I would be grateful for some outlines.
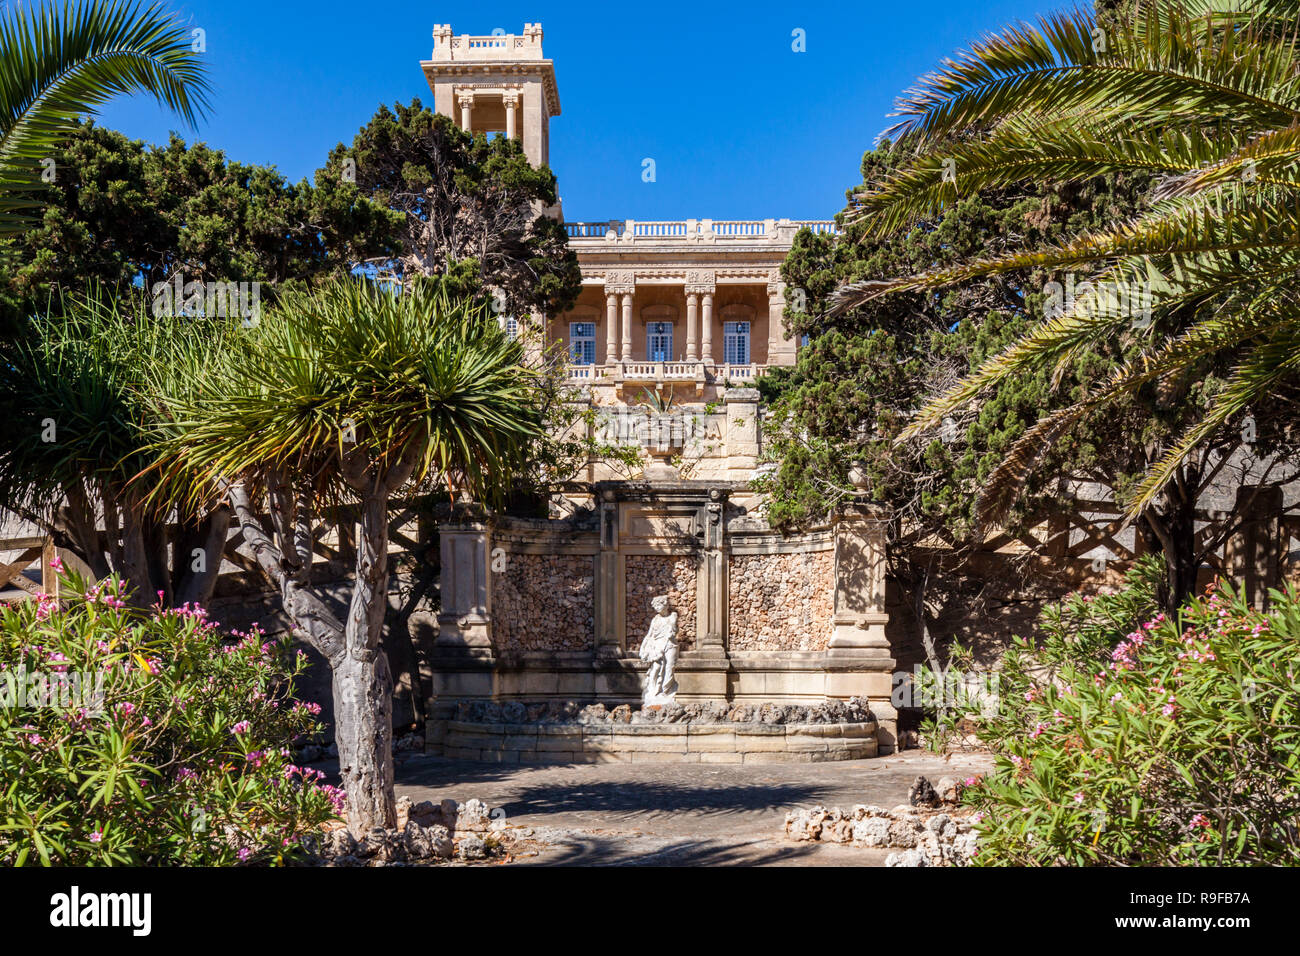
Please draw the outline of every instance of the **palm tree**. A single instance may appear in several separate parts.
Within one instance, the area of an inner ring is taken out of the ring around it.
[[[162,461],[157,494],[193,502],[213,493],[226,496],[262,570],[275,585],[296,631],[322,653],[332,668],[337,743],[353,832],[395,823],[391,745],[391,679],[380,643],[388,600],[388,511],[390,498],[421,483],[467,492],[478,501],[497,501],[542,429],[536,405],[535,372],[523,367],[523,346],[510,340],[485,308],[462,301],[450,302],[435,283],[417,282],[399,293],[365,280],[337,279],[314,292],[288,294],[217,361],[198,362],[180,372],[193,386],[177,397],[157,446]],[[358,508],[355,578],[346,615],[338,616],[310,582],[314,529],[346,502]],[[272,514],[270,535],[260,521],[261,505]]]
[[[22,232],[30,223],[33,209],[38,207],[42,175],[62,139],[72,131],[79,115],[90,113],[117,94],[146,92],[180,115],[191,127],[206,108],[209,88],[200,56],[192,48],[190,34],[156,3],[141,11],[139,0],[104,0],[74,3],[69,0],[59,9],[51,5],[11,5],[0,19],[0,236]]]
[[[1085,400],[1045,417],[1017,443],[983,489],[982,516],[996,521],[1011,504],[1027,471],[1069,426],[1144,387],[1193,379],[1214,361],[1232,363],[1226,383],[1198,420],[1166,449],[1125,504],[1132,516],[1151,506],[1199,444],[1300,373],[1300,293],[1293,279],[1300,262],[1300,63],[1298,0],[1166,0],[1137,3],[1124,15],[1103,19],[1081,11],[1044,17],[1036,26],[1022,24],[985,39],[926,77],[896,104],[901,121],[890,132],[917,149],[910,166],[855,197],[850,212],[880,236],[935,215],[964,193],[1030,180],[1067,183],[1124,171],[1150,174],[1156,182],[1147,209],[1133,220],[1047,248],[978,260],[917,275],[854,284],[840,290],[832,312],[844,312],[878,296],[905,289],[932,289],[974,278],[1032,267],[1084,271],[1089,287],[1018,341],[922,408],[900,441],[926,430],[1000,380],[1045,367],[1065,368],[1086,351],[1108,343],[1125,356]]]

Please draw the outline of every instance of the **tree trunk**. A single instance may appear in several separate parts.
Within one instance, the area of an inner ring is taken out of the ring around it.
[[[1188,502],[1173,488],[1161,494],[1161,507],[1147,510],[1142,516],[1151,535],[1159,544],[1165,567],[1164,580],[1158,592],[1158,600],[1163,611],[1172,616],[1195,593],[1198,573],[1195,533],[1195,501]]]
[[[388,597],[388,540],[387,489],[381,484],[363,497],[360,513],[355,584],[345,626],[345,648],[339,659],[332,661],[336,732],[341,774],[347,795],[347,823],[354,834],[359,836],[375,826],[392,827],[396,824],[391,718],[392,678],[380,644]]]
[[[122,565],[120,573],[129,592],[128,603],[141,608],[147,607],[158,599],[150,571],[152,560],[149,536],[141,504],[129,499],[122,502],[121,514],[122,524]]]
[[[205,607],[211,599],[220,571],[232,517],[232,509],[223,504],[195,523],[176,543],[175,568],[174,572],[176,600],[178,604],[195,603]],[[195,550],[201,550],[201,569],[195,569]]]

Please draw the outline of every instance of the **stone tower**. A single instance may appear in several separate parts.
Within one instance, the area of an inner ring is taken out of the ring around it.
[[[437,24],[433,30],[434,47],[430,59],[420,64],[434,96],[434,111],[449,117],[470,132],[501,133],[510,138],[518,137],[529,162],[535,166],[548,165],[549,118],[561,114],[553,63],[542,52],[543,31],[540,23],[527,23],[522,35],[498,34],[484,36],[454,35],[449,24]]]

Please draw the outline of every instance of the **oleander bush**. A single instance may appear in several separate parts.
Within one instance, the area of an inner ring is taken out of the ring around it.
[[[291,741],[316,732],[319,706],[291,700],[292,681],[307,665],[283,640],[270,640],[258,631],[224,633],[197,607],[137,609],[128,606],[121,583],[112,578],[96,584],[68,574],[61,578],[64,599],[41,598],[0,608],[0,865],[219,865],[287,862],[302,855],[302,842],[342,808],[342,793],[321,783],[319,772],[292,765]]]
[[[1268,612],[1257,611],[1229,585],[1220,581],[1170,618],[1155,612],[1160,565],[1149,559],[1132,570],[1119,594],[1091,597],[1076,594],[1044,614],[1036,641],[1019,640],[1005,659],[998,712],[983,723],[982,735],[995,751],[995,770],[966,791],[965,800],[980,810],[978,863],[990,865],[1300,865],[1300,602],[1294,592],[1271,592]]]

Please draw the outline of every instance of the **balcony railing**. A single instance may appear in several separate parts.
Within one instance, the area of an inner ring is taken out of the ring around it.
[[[638,221],[629,219],[600,222],[584,221],[565,223],[566,233],[571,240],[595,242],[650,243],[666,241],[696,243],[735,242],[756,242],[789,243],[800,228],[807,227],[816,233],[836,234],[839,230],[832,220],[792,220],[786,219],[732,220],[693,219],[670,221]]]
[[[680,382],[751,382],[767,368],[764,364],[715,364],[698,361],[650,362],[641,361],[616,362],[599,365],[569,365],[568,378],[573,381],[588,383],[603,381],[615,383],[650,384]]]

